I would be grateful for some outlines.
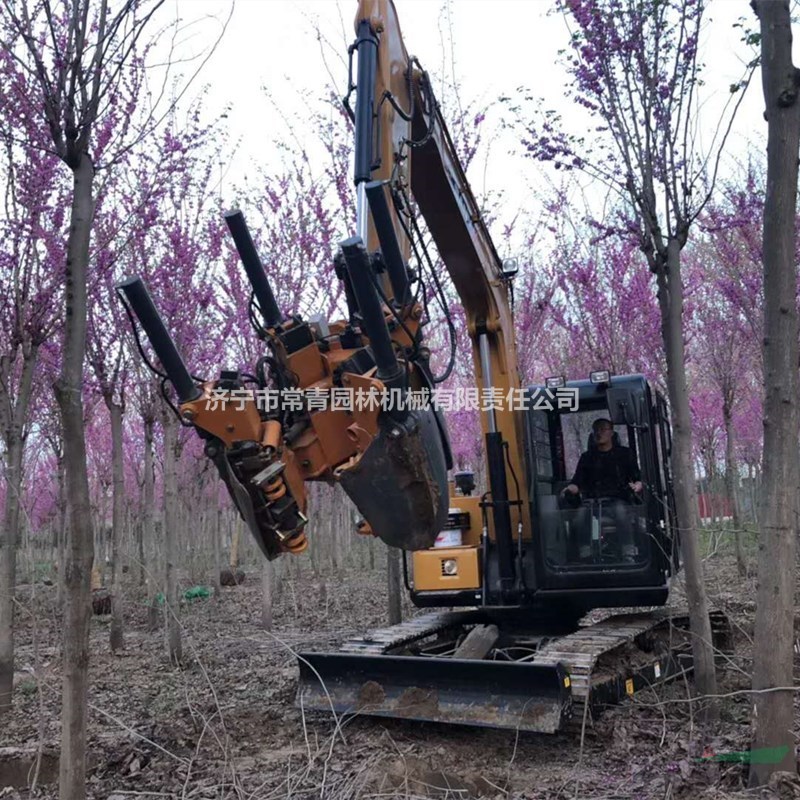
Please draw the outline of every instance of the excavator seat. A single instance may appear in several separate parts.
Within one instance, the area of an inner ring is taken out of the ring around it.
[[[632,556],[642,552],[642,537],[646,535],[643,505],[626,504],[626,512],[629,516],[633,541],[623,554],[623,546],[618,540],[616,519],[609,504],[600,500],[573,500],[561,494],[570,481],[552,481],[553,491],[537,493],[538,524],[545,546],[546,559],[553,565],[561,567],[585,566],[595,563],[617,563],[630,562]]]
[[[622,506],[612,505],[616,498],[601,498],[585,501],[581,512],[582,517],[577,520],[577,555],[579,560],[604,563],[622,562],[627,563],[635,563],[639,550],[638,543],[641,515],[637,511],[637,506],[627,503]],[[631,539],[627,542],[622,541],[622,535],[618,528],[618,520],[616,515],[621,512],[627,515]]]

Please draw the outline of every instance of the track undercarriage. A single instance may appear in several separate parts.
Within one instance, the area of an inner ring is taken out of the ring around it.
[[[484,609],[433,613],[344,642],[337,653],[301,653],[297,702],[302,708],[337,712],[552,733],[580,724],[588,713],[595,715],[602,707],[691,671],[692,663],[687,615],[664,609],[648,612],[616,615],[592,624],[566,626],[544,620],[527,623],[518,610]],[[716,611],[711,616],[715,648],[726,650],[730,640],[728,620]]]

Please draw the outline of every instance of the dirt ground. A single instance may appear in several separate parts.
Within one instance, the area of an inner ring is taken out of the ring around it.
[[[293,650],[331,647],[346,637],[386,624],[383,573],[370,576],[350,568],[343,574],[316,576],[309,572],[285,576],[275,607],[275,626],[272,634],[261,630],[259,578],[251,572],[243,586],[223,589],[220,599],[196,600],[183,606],[185,665],[175,669],[164,656],[163,633],[146,630],[146,598],[131,591],[126,608],[126,648],[120,656],[109,654],[109,619],[96,616],[92,628],[89,797],[119,800],[136,797],[235,798],[243,800],[341,798],[663,798],[800,797],[800,783],[787,779],[759,792],[744,792],[746,773],[740,763],[702,761],[702,753],[740,751],[748,748],[749,705],[746,693],[725,698],[714,735],[705,735],[694,722],[694,708],[682,683],[643,693],[607,711],[581,734],[541,735],[357,717],[342,719],[338,730],[330,716],[300,711],[294,704],[297,677]],[[0,736],[0,798],[56,797],[60,701],[60,621],[53,586],[19,587],[16,707]],[[721,672],[721,692],[734,692],[748,687],[754,580],[739,581],[732,560],[716,558],[707,564],[714,605],[728,613],[734,624],[736,652]],[[41,752],[37,785],[31,789],[35,753]]]

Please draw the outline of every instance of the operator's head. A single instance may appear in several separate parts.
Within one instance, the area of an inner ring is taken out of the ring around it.
[[[599,445],[610,444],[613,436],[613,424],[608,418],[597,418],[592,425],[592,429],[595,442]]]

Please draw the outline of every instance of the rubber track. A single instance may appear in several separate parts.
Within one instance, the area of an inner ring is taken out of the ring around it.
[[[580,629],[575,632],[546,643],[530,662],[539,665],[555,665],[560,662],[566,667],[570,676],[573,699],[579,701],[585,700],[590,686],[590,679],[596,663],[601,656],[633,641],[637,637],[669,622],[674,615],[664,608],[656,611],[638,614],[616,615]]]
[[[455,625],[470,624],[470,618],[477,614],[474,610],[459,612],[434,612],[422,615],[400,624],[372,631],[363,637],[354,637],[343,642],[339,648],[340,652],[352,654],[377,655],[384,654],[389,650],[447,629]]]

